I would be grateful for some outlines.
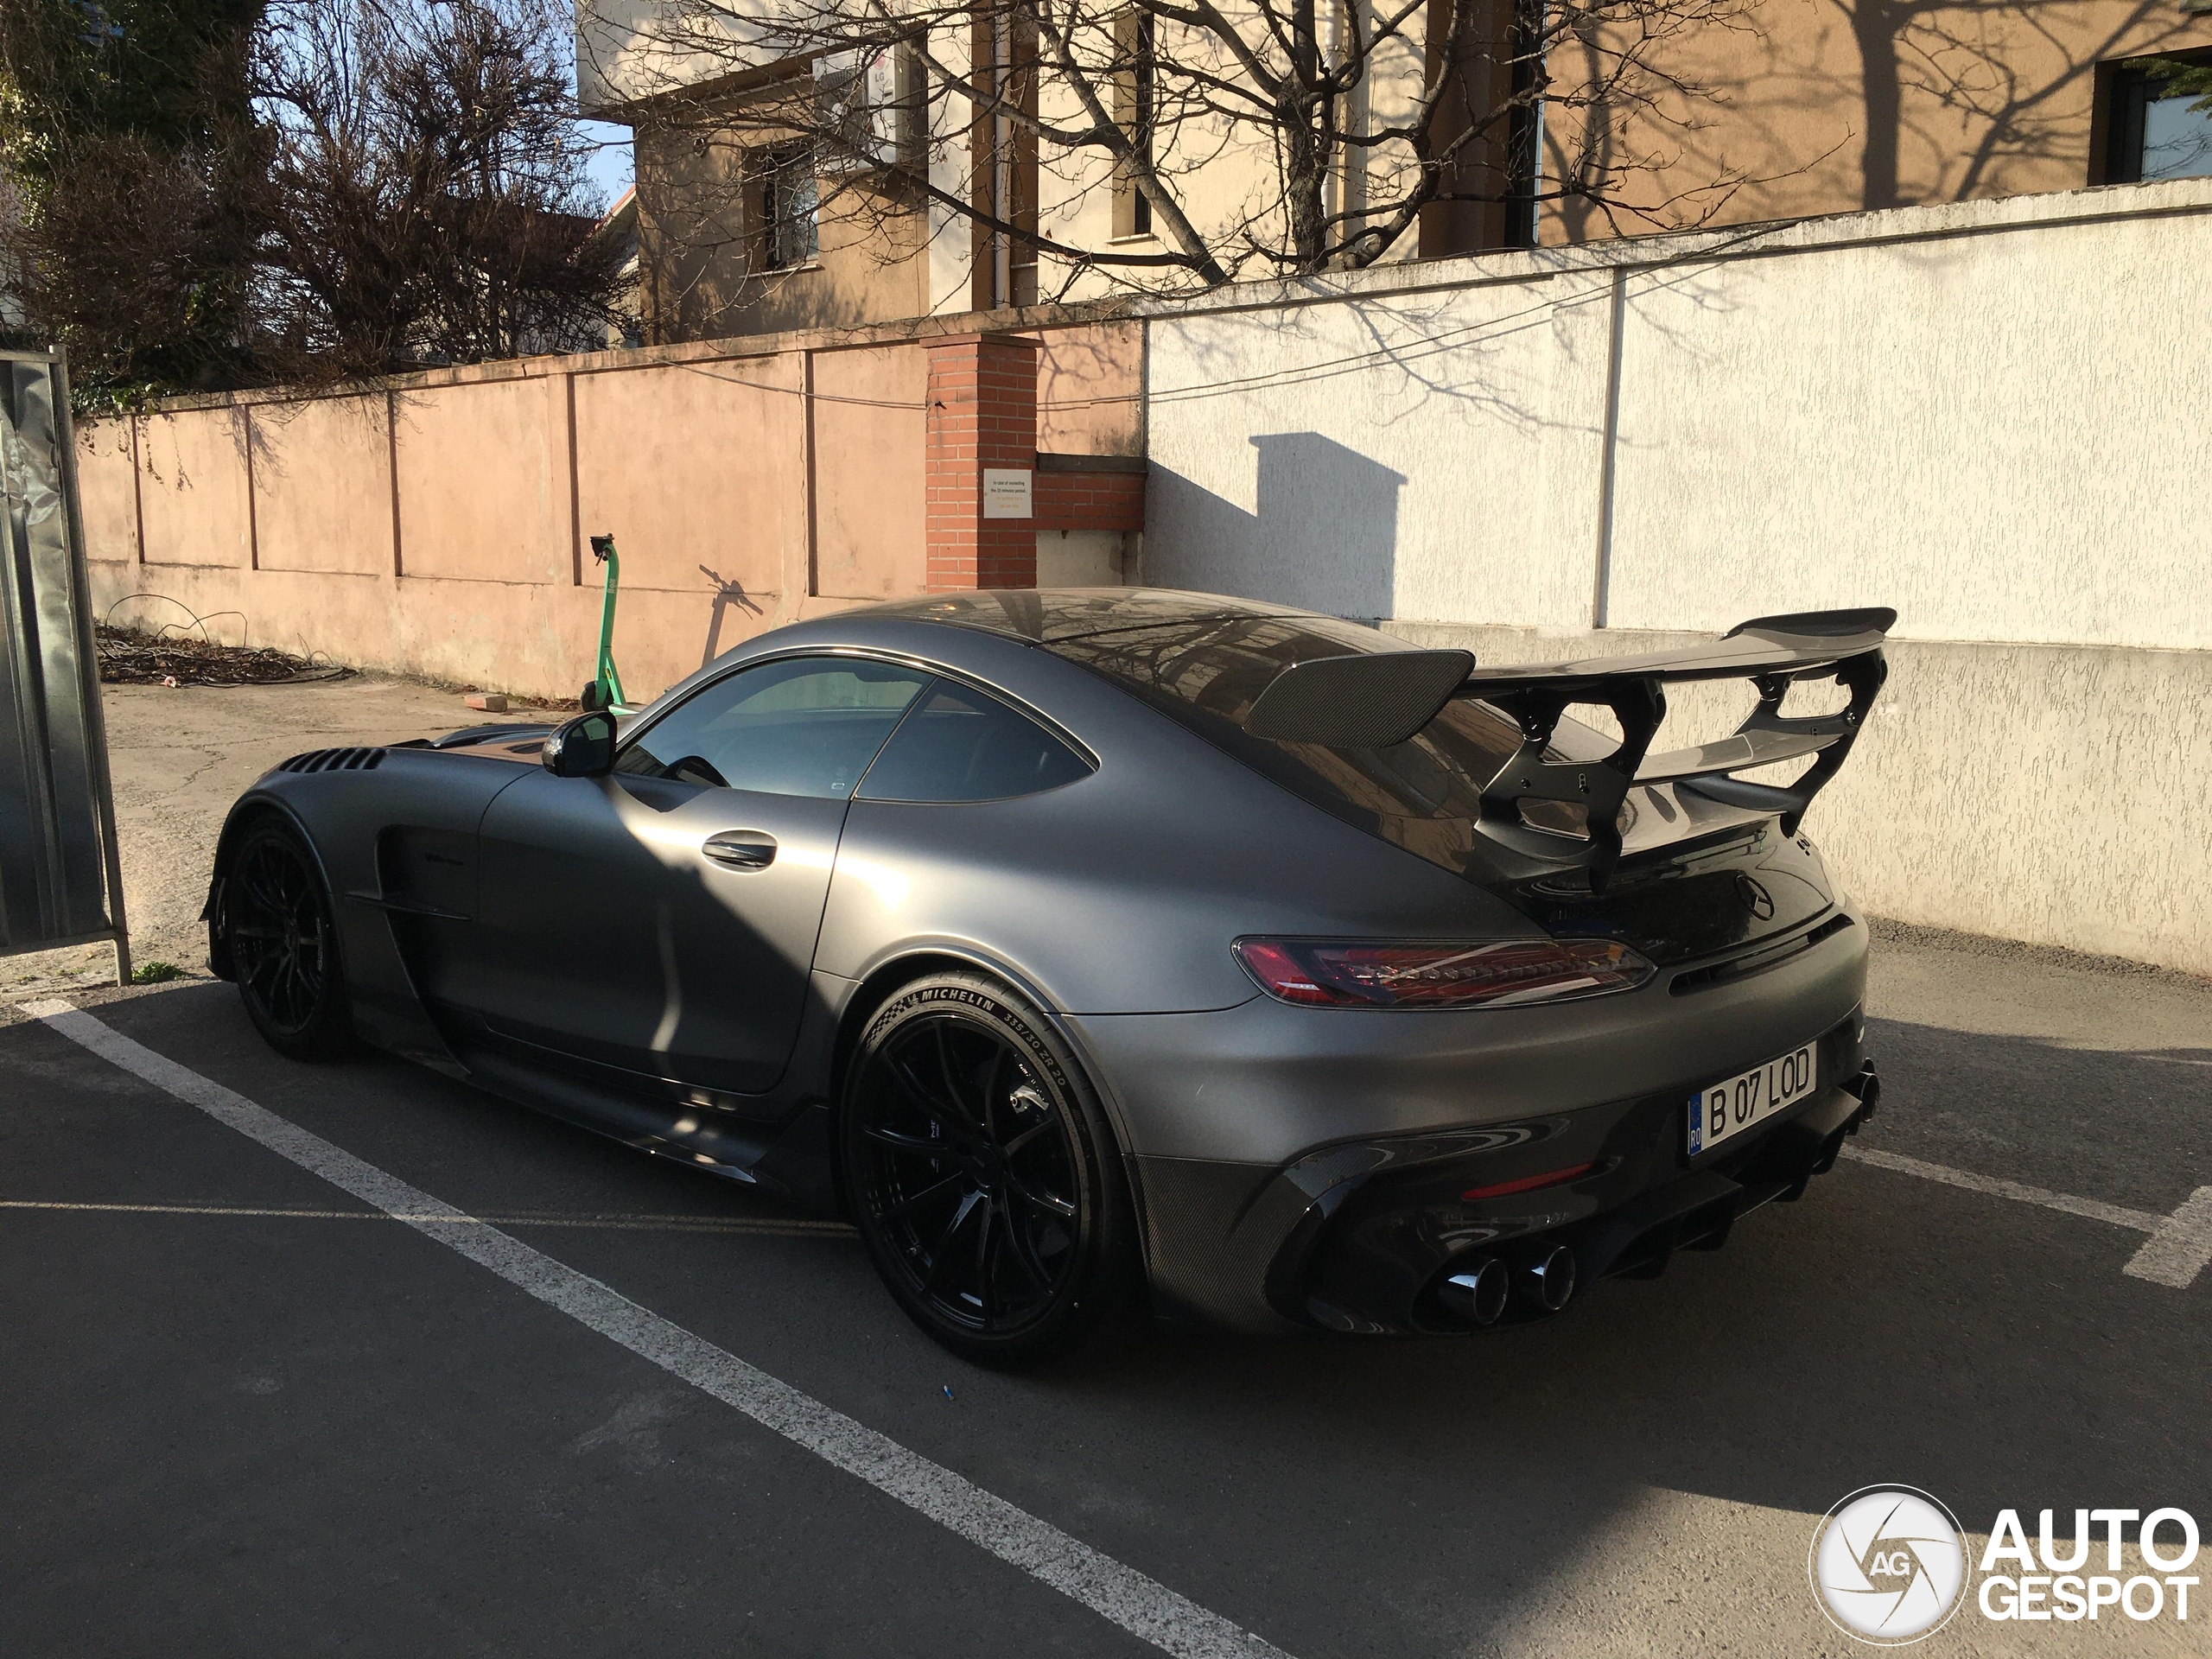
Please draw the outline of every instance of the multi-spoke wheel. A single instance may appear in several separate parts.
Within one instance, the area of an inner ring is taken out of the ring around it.
[[[352,1046],[353,1037],[330,903],[319,873],[296,833],[272,820],[250,829],[229,860],[222,888],[219,924],[232,971],[251,1019],[271,1046],[294,1058],[327,1058]]]
[[[1134,1256],[1129,1207],[1112,1160],[1112,1141],[1089,1085],[1042,1019],[995,982],[959,974],[926,980],[901,990],[873,1017],[849,1066],[842,1123],[844,1167],[855,1220],[881,1275],[907,1313],[938,1341],[972,1358],[1015,1363],[1074,1347],[1117,1308],[1128,1291]]]

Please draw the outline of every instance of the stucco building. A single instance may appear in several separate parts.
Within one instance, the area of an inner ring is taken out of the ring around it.
[[[1684,33],[1667,43],[1669,66],[1711,91],[1697,109],[1677,99],[1675,159],[1636,188],[1669,222],[1748,223],[1840,212],[2075,189],[2090,186],[2212,173],[2212,118],[2192,110],[2193,97],[2163,97],[2145,68],[2150,59],[2212,60],[2212,0],[2008,0],[2008,3],[1953,4],[1928,0],[1755,0],[1738,27]],[[1570,210],[1547,233],[1568,241],[1604,233],[1606,227]]]
[[[2212,0],[1700,0],[1558,35],[1544,59],[1548,95],[1465,148],[1452,170],[1469,199],[1423,207],[1381,257],[1389,260],[2212,173],[2212,118],[2147,72],[2152,60],[2212,63]],[[587,112],[634,129],[643,338],[666,342],[993,309],[1195,280],[1187,267],[1090,264],[1085,253],[1137,261],[1175,251],[1149,200],[1098,151],[1065,149],[944,92],[944,71],[1002,89],[1007,103],[1060,130],[1082,128],[1089,107],[1018,27],[969,23],[957,8],[931,11],[915,50],[827,52],[846,8],[832,0],[578,0],[579,87]],[[1278,162],[1266,134],[1200,117],[1160,118],[1165,66],[1221,50],[1147,11],[1101,24],[1122,32],[1122,70],[1100,81],[1099,111],[1142,145],[1201,238],[1224,250],[1280,237],[1283,211]],[[1376,131],[1408,120],[1442,48],[1422,33],[1459,3],[1464,49],[1488,64],[1499,97],[1511,91],[1516,0],[1432,0],[1400,36],[1383,40],[1343,118],[1349,130]],[[1407,178],[1407,151],[1351,144],[1329,164],[1319,205],[1344,222],[1383,224]],[[864,136],[833,158],[819,139],[830,100]],[[1635,83],[1612,86],[1631,29],[1643,32]],[[1600,200],[1560,188],[1600,171],[1610,180]],[[1274,275],[1281,264],[1246,256],[1230,275]],[[1322,49],[1341,48],[1344,25],[1323,17]],[[1370,19],[1402,10],[1360,0]]]

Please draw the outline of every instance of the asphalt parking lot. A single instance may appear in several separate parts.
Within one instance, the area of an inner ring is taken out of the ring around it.
[[[200,982],[82,1005],[106,1027],[473,1218],[551,1276],[531,1289],[422,1226],[404,1224],[46,1023],[0,1014],[0,1631],[22,1654],[1129,1654],[1231,1650],[1231,1625],[1294,1656],[1853,1652],[1808,1593],[1805,1555],[1815,1519],[1852,1489],[1880,1481],[1929,1489],[1979,1534],[1999,1509],[2177,1506],[2212,1516],[2212,1268],[2190,1271],[2212,1177],[2212,988],[1942,946],[1891,944],[1878,958],[1872,1041],[1888,1086],[1876,1125],[1805,1201],[1758,1212],[1721,1253],[1684,1256],[1656,1283],[1604,1283],[1551,1323],[1460,1342],[1252,1341],[1158,1330],[1077,1370],[1007,1377],[963,1367],[905,1324],[845,1231],[382,1058],[302,1068],[264,1050],[228,987]],[[1007,1505],[959,1532],[759,1421],[563,1301],[579,1274],[607,1288],[620,1331],[677,1328],[791,1389],[911,1455]],[[975,1541],[995,1516],[1072,1539],[1165,1598],[1165,1624],[1090,1606]],[[2202,1619],[1994,1625],[1967,1609],[1923,1652],[2203,1652]]]
[[[410,681],[353,675],[342,680],[314,683],[181,688],[109,684],[102,688],[133,959],[138,965],[163,962],[188,974],[204,974],[205,928],[199,919],[216,843],[229,806],[252,781],[288,756],[312,748],[439,734],[481,720],[455,692]],[[113,982],[111,949],[103,944],[0,957],[0,1002]]]

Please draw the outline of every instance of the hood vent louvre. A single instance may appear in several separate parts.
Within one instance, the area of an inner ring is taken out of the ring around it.
[[[293,757],[280,764],[278,771],[294,773],[307,773],[337,770],[360,771],[374,770],[380,766],[388,751],[382,747],[342,747],[315,751]]]

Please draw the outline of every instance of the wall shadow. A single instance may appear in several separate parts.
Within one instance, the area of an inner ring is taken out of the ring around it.
[[[1803,5],[1753,4],[1728,27],[1675,35],[1657,52],[1657,65],[1685,77],[1681,92],[1656,110],[1596,100],[1573,118],[1546,119],[1547,178],[1611,175],[1615,202],[1562,199],[1547,217],[1547,238],[1573,244],[1628,231],[1709,227],[1934,202],[2075,189],[2103,181],[2098,79],[2112,62],[2205,43],[2202,18],[2171,0],[2122,0],[2094,8],[2067,0],[1808,0]],[[1603,56],[1586,41],[1579,54],[1561,54],[1562,70],[1593,84],[1605,73]]]
[[[1255,511],[1250,512],[1155,462],[1148,481],[1148,527],[1157,545],[1175,550],[1157,559],[1147,548],[1145,575],[1147,582],[1258,598],[1368,621],[1393,614],[1400,500],[1407,477],[1316,431],[1253,435]]]
[[[1935,197],[1969,197],[2023,187],[2006,182],[2019,169],[2075,165],[2089,137],[2082,109],[2100,63],[2189,37],[2189,17],[2172,6],[2141,0],[2098,18],[2101,29],[2085,28],[2081,8],[2036,0],[1980,11],[1937,0],[1834,0],[1849,23],[1861,68],[1865,124],[1861,206],[1877,210],[1929,198],[1901,180],[1900,140],[1909,135],[1935,156],[1959,149],[1957,177],[1941,181]],[[2027,188],[2051,188],[2048,181],[2022,181]],[[2069,181],[2075,187],[2098,181],[2086,175]]]
[[[765,614],[762,608],[747,593],[741,581],[724,577],[703,564],[696,568],[714,585],[712,607],[700,665],[704,668],[721,652],[721,637],[726,614],[733,607],[757,618]],[[753,631],[748,629],[745,638],[750,638]]]

